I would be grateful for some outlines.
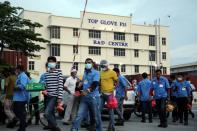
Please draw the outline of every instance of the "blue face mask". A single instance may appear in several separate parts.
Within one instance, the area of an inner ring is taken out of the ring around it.
[[[86,64],[85,65],[86,70],[87,69],[91,69],[92,68],[92,64],[88,64],[90,63]]]
[[[51,62],[49,63],[48,64],[48,68],[55,68],[56,67],[56,63],[52,62]]]

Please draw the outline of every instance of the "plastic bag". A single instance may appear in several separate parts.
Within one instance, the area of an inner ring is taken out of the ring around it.
[[[109,96],[107,103],[107,108],[112,109],[114,109],[118,107],[118,102],[115,96],[113,94]]]

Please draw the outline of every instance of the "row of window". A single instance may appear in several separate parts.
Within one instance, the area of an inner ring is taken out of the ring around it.
[[[35,62],[33,61],[29,61],[29,70],[35,70]],[[139,65],[135,65],[134,67],[134,71],[135,73],[139,73]],[[150,71],[149,71],[152,75],[155,71],[155,67],[154,66],[150,66]],[[124,72],[125,74],[126,70],[126,65],[121,65],[121,72]],[[77,62],[74,63],[74,67],[77,71],[79,68],[79,63]],[[165,67],[163,67],[163,74],[167,74],[167,68]],[[60,62],[57,62],[56,68],[59,69],[60,69]],[[119,68],[119,64],[114,64],[114,68]]]
[[[60,45],[58,44],[51,44],[50,51],[50,55],[55,56],[60,56]],[[101,55],[101,47],[94,47],[90,46],[89,49],[89,54],[94,55]],[[119,48],[114,48],[114,56],[126,56],[125,49]],[[149,60],[151,61],[155,61],[156,59],[156,51],[149,51]],[[78,54],[78,48],[75,44],[73,47],[73,53]],[[137,57],[135,58],[139,57],[139,50],[135,49],[134,52],[134,57]],[[162,52],[162,59],[165,60],[166,60],[166,56],[167,56],[166,52]]]
[[[60,37],[60,27],[56,26],[52,26],[50,29],[50,38],[55,38],[59,39]],[[101,31],[99,30],[89,30],[89,38],[95,38],[100,39],[101,37]],[[114,40],[125,40],[125,33],[119,32],[114,32]],[[156,40],[156,39],[155,35],[149,35],[149,45],[151,46],[155,46]],[[73,28],[73,35],[74,37],[78,37],[79,35],[79,29],[77,28]],[[139,41],[139,34],[134,34],[134,41],[137,42]],[[166,45],[166,38],[162,38],[162,45]]]

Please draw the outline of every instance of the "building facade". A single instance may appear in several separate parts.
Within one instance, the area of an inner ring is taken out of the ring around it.
[[[38,43],[46,49],[36,53],[41,57],[33,58],[28,58],[28,68],[30,72],[38,77],[45,71],[45,64],[48,56],[56,56],[58,63],[57,68],[61,68],[64,74],[65,75],[69,75],[73,62],[73,57],[76,53],[76,57],[74,65],[77,70],[78,68],[78,74],[82,76],[85,66],[84,62],[87,57],[92,58],[95,62],[99,63],[103,59],[108,60],[111,68],[116,67],[120,67],[122,74],[126,75],[137,74],[144,72],[150,73],[156,69],[157,67],[162,65],[164,74],[170,74],[169,52],[168,31],[168,27],[164,26],[146,25],[140,25],[132,24],[132,16],[121,16],[88,12],[86,11],[81,29],[80,26],[82,20],[83,12],[81,12],[81,17],[77,18],[58,16],[53,15],[50,13],[31,11],[24,10],[20,15],[23,18],[32,20],[34,22],[38,22],[43,25],[43,27],[34,29],[34,31],[43,35],[41,36],[50,41],[48,44]],[[78,40],[78,38],[80,31],[80,36]],[[78,49],[77,47],[78,42]]]

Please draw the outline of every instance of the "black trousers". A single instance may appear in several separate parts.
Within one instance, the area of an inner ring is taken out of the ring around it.
[[[31,97],[29,104],[29,110],[31,115],[32,113],[32,107],[34,107],[35,114],[36,120],[36,122],[38,122],[40,118],[39,115],[39,109],[38,111],[39,107],[39,104],[38,106],[39,101],[39,97],[37,96],[32,98]],[[32,118],[31,117],[31,119],[32,119]]]
[[[6,116],[4,111],[4,107],[2,102],[0,100],[0,122],[4,124],[5,124]]]
[[[159,98],[161,99],[156,99],[156,104],[159,115],[160,123],[162,125],[167,125],[167,121],[166,110],[166,98]]]
[[[25,131],[26,125],[26,107],[25,109],[26,102],[16,101],[14,103],[14,112],[16,116],[19,120],[20,122],[19,131]]]
[[[182,98],[177,98],[178,112],[180,120],[181,121],[183,121],[183,115],[184,117],[184,121],[187,122],[188,122],[188,108],[187,107],[188,101],[187,97],[180,97]]]
[[[145,113],[146,115],[146,111],[147,113],[148,111],[149,121],[152,121],[152,102],[150,101],[142,101],[140,102],[141,104],[142,118],[143,122],[144,121],[146,120]]]
[[[172,96],[171,99],[173,103],[173,104],[175,107],[173,111],[172,112],[172,116],[173,120],[177,120],[178,119],[178,115],[177,104],[177,100],[175,96]]]

